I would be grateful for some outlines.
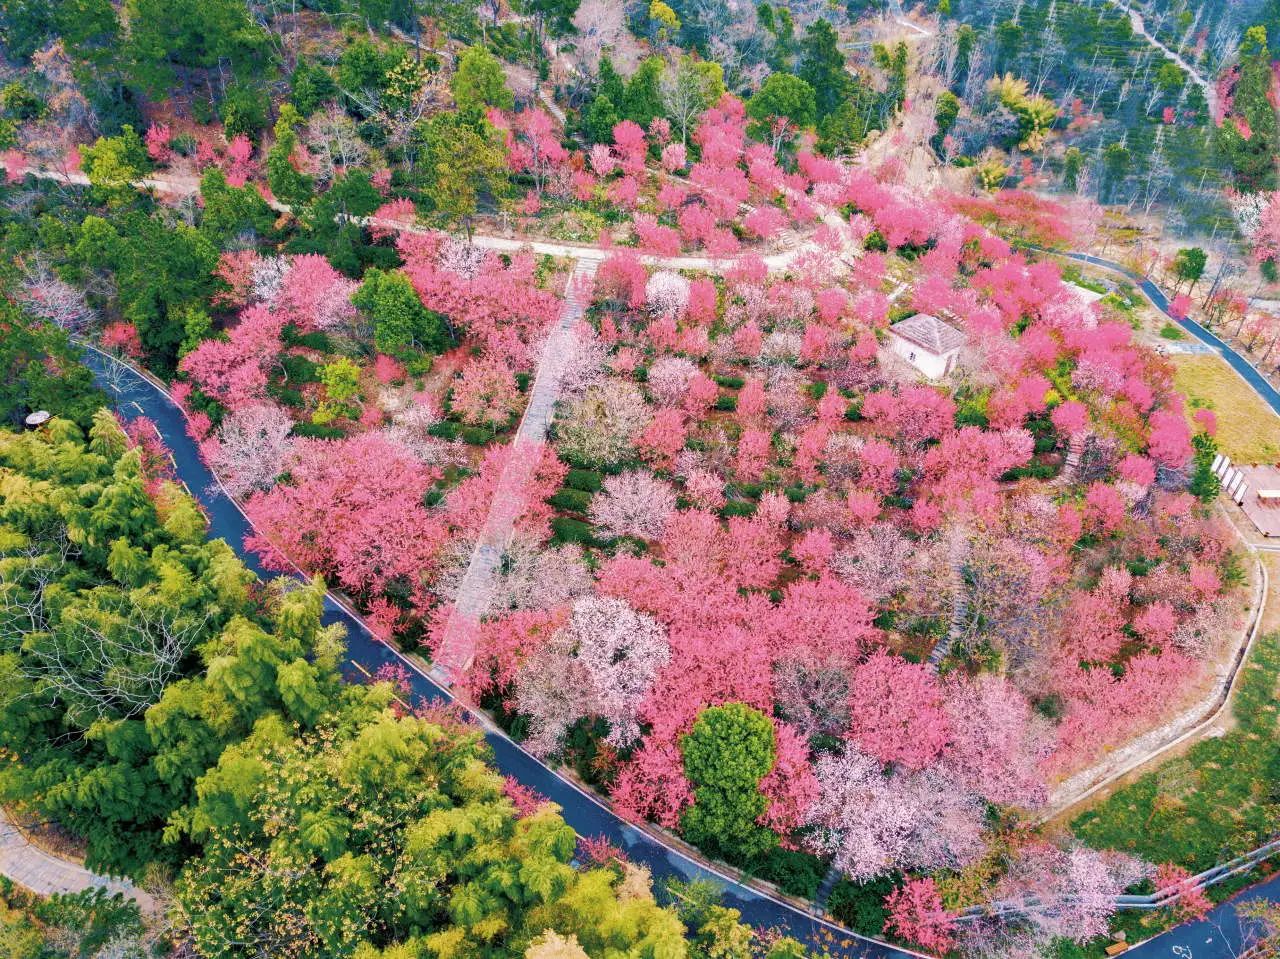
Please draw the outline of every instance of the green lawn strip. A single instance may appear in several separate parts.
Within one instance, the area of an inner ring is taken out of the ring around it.
[[[1280,831],[1280,745],[1277,741],[1276,685],[1280,674],[1280,632],[1261,637],[1245,667],[1232,706],[1238,727],[1218,738],[1202,740],[1181,757],[1168,762],[1113,794],[1103,803],[1072,820],[1073,833],[1090,846],[1127,852],[1153,863],[1174,863],[1196,873],[1263,843]]]

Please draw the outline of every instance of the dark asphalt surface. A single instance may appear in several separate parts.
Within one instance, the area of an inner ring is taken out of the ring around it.
[[[709,879],[723,887],[724,904],[740,910],[744,920],[761,929],[777,929],[829,954],[854,959],[904,959],[917,954],[858,936],[814,917],[804,911],[719,875],[622,820],[596,799],[550,770],[500,733],[487,734],[498,770],[560,805],[566,821],[580,837],[604,837],[625,852],[629,860],[649,868],[654,878]],[[185,417],[174,401],[147,379],[131,371],[112,378],[128,384],[123,394],[114,391],[102,374],[110,360],[94,350],[85,349],[85,360],[126,418],[144,415],[154,422],[173,455],[177,475],[202,504],[209,519],[209,536],[225,540],[251,569],[265,577],[272,576],[243,545],[251,527],[237,505],[221,490],[185,429]],[[452,698],[411,663],[372,636],[363,623],[330,598],[326,598],[324,623],[340,623],[347,629],[347,678],[359,682],[363,677],[356,664],[373,674],[383,664],[398,663],[409,669],[414,693],[427,700],[448,701]]]

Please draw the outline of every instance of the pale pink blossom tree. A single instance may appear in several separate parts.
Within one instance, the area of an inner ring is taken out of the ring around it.
[[[531,749],[542,755],[552,753],[571,724],[583,716],[599,716],[610,724],[609,742],[620,747],[632,744],[639,736],[638,709],[657,673],[671,657],[665,632],[655,620],[615,598],[586,597],[575,601],[569,621],[525,668],[517,682],[516,701],[519,709],[533,717],[533,732],[528,742]]]
[[[211,467],[219,476],[232,496],[243,497],[256,490],[269,489],[281,473],[293,445],[290,435],[293,425],[292,420],[282,408],[270,403],[261,403],[231,411],[223,419],[214,438],[201,447]]]
[[[608,537],[632,536],[647,540],[660,538],[666,525],[667,520],[676,507],[676,495],[672,485],[645,471],[633,471],[605,478],[600,492],[593,499],[590,510],[591,521]]]
[[[833,866],[854,881],[865,881],[894,869],[917,869],[960,868],[978,856],[983,848],[983,804],[973,795],[966,793],[933,768],[915,773],[885,775],[881,762],[849,745],[839,754],[828,754],[817,761],[815,771],[820,787],[819,797],[809,809],[807,819],[814,828],[805,843],[816,853],[833,857]]]

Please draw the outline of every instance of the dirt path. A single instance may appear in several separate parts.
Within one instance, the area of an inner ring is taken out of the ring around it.
[[[1203,76],[1200,72],[1177,53],[1166,46],[1147,30],[1144,19],[1140,13],[1129,6],[1125,0],[1108,0],[1111,4],[1128,15],[1132,27],[1134,31],[1163,53],[1165,57],[1179,66],[1202,91],[1208,104],[1211,116],[1216,116],[1217,108],[1217,93],[1215,85]]]

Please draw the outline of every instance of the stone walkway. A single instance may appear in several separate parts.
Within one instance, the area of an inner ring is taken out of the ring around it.
[[[74,893],[93,888],[103,888],[137,902],[144,913],[153,913],[158,907],[153,897],[126,880],[116,880],[95,874],[77,863],[59,858],[30,843],[24,835],[0,809],[0,873],[34,893],[45,896],[61,893]]]
[[[524,495],[539,462],[538,449],[545,440],[554,412],[565,368],[575,348],[574,328],[583,318],[599,263],[596,259],[578,259],[568,282],[564,306],[558,321],[543,348],[525,411],[518,427],[507,462],[490,503],[490,509],[462,581],[440,645],[433,659],[432,678],[449,687],[468,669],[474,656],[476,628],[489,609],[500,558],[526,505]]]

